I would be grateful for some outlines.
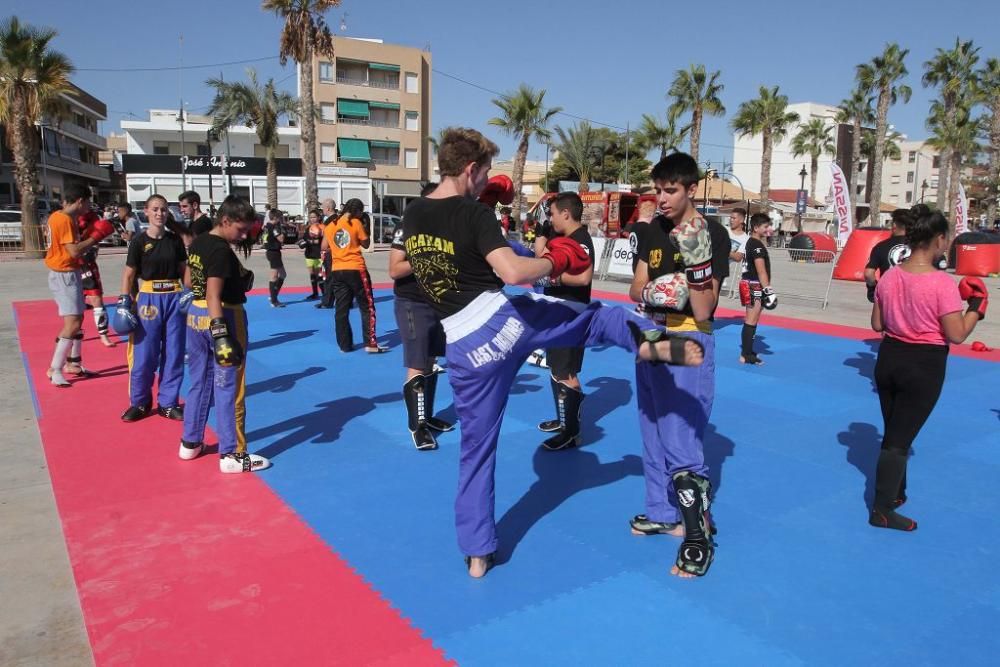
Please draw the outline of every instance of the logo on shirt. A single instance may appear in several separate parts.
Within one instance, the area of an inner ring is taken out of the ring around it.
[[[398,245],[402,244],[403,238],[403,230],[401,227],[396,230],[394,234],[392,243]]]
[[[458,289],[457,276],[459,272],[453,261],[455,251],[454,242],[427,234],[415,234],[406,239],[405,244],[407,254],[414,274],[421,287],[432,300],[440,302],[444,294]]]
[[[337,247],[342,249],[348,247],[350,244],[351,238],[349,232],[343,229],[337,229],[334,235],[334,243]]]
[[[662,262],[662,249],[651,249],[649,255],[649,267],[655,269],[660,267]]]
[[[888,255],[888,259],[890,266],[895,266],[904,261],[910,256],[911,251],[908,245],[904,244],[897,244],[890,249]]]
[[[143,245],[143,253],[147,253],[151,251],[154,247],[154,244],[151,242],[149,242]]]

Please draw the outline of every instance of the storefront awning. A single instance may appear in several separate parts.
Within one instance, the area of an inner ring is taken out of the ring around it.
[[[386,71],[399,72],[401,68],[397,65],[379,63],[375,63],[369,62],[369,68],[372,69]]]
[[[400,110],[400,105],[396,103],[369,101],[368,106],[372,108],[388,109],[393,110]]]
[[[338,156],[340,161],[349,162],[370,162],[371,160],[368,141],[360,139],[338,138]]]
[[[372,140],[369,142],[372,147],[385,148],[393,148],[398,149],[400,145],[399,142],[389,141]]]
[[[361,118],[369,118],[369,106],[367,101],[339,99],[338,98],[337,103],[338,114],[342,116]]]

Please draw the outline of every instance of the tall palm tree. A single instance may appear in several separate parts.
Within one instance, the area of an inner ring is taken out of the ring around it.
[[[852,161],[850,173],[850,191],[852,202],[857,196],[857,183],[859,176],[862,151],[863,126],[869,126],[873,124],[875,119],[872,107],[873,101],[871,91],[858,84],[852,91],[850,96],[841,101],[838,112],[835,118],[837,123],[852,123]]]
[[[742,137],[762,135],[761,189],[760,194],[762,205],[767,206],[769,202],[770,174],[774,142],[779,142],[787,135],[790,125],[799,121],[799,117],[797,113],[787,111],[788,97],[779,93],[778,85],[771,88],[760,86],[758,97],[741,104],[731,123],[732,128]]]
[[[992,223],[996,218],[1000,196],[1000,59],[990,57],[978,73],[978,82],[980,97],[988,107],[989,111],[984,123],[986,133],[988,140],[989,164],[989,177],[987,181],[988,202],[987,207],[987,219]]]
[[[704,64],[691,64],[687,70],[677,70],[667,95],[674,100],[670,107],[670,112],[675,113],[691,112],[692,116],[690,139],[690,153],[697,163],[699,155],[700,138],[704,113],[714,116],[723,116],[726,110],[718,96],[725,86],[717,81],[721,73],[717,71],[707,74]]]
[[[273,78],[261,85],[253,68],[247,68],[248,82],[227,82],[217,78],[206,79],[206,85],[215,89],[216,93],[208,113],[213,116],[212,131],[220,134],[231,126],[243,124],[253,127],[266,154],[267,202],[271,208],[277,208],[277,173],[275,157],[276,148],[279,144],[278,123],[281,116],[294,113],[299,109],[298,101],[288,93],[277,91]]]
[[[664,159],[669,152],[677,151],[679,146],[684,140],[691,129],[691,125],[685,125],[679,128],[677,126],[680,112],[674,111],[669,111],[664,124],[656,117],[649,114],[643,114],[641,123],[636,132],[635,143],[643,150],[647,152],[658,147],[660,153],[660,160]]]
[[[799,131],[793,138],[791,146],[794,158],[805,155],[810,155],[810,196],[814,201],[816,197],[816,184],[818,172],[818,161],[821,156],[827,154],[834,154],[836,149],[831,136],[832,127],[826,124],[825,120],[821,118],[812,118],[807,122],[799,126]]]
[[[902,154],[899,142],[904,136],[895,130],[890,130],[887,134],[883,142],[884,150],[884,155],[886,159],[895,160],[901,159]],[[875,134],[873,130],[863,130],[860,148],[861,155],[870,162],[874,160],[875,140]]]
[[[910,50],[901,48],[895,43],[888,43],[881,54],[873,58],[871,62],[857,65],[857,78],[862,87],[871,91],[877,95],[875,126],[875,148],[872,163],[872,185],[869,198],[870,214],[873,223],[878,223],[882,190],[882,170],[885,156],[883,143],[888,129],[888,109],[900,99],[905,103],[909,101],[912,93],[911,88],[899,81],[908,74],[904,61]]]
[[[566,161],[579,178],[579,192],[588,191],[590,178],[594,165],[599,163],[606,147],[603,141],[588,121],[582,121],[572,128],[565,130],[559,126],[555,126],[555,132],[559,139],[559,144],[555,147],[562,159]]]
[[[953,200],[958,190],[959,182],[964,162],[967,158],[971,158],[981,149],[976,141],[980,126],[971,119],[971,103],[971,98],[960,101],[950,115],[945,111],[943,103],[936,101],[932,103],[928,126],[932,134],[926,143],[942,153],[947,152],[949,156],[948,175],[949,182],[947,191]],[[954,232],[954,217],[949,220],[949,228]],[[938,207],[942,209],[945,202],[938,201]],[[942,177],[939,169],[939,184]]]
[[[54,30],[23,24],[14,16],[0,24],[0,123],[5,125],[7,141],[14,155],[14,174],[21,201],[23,250],[30,257],[40,257],[44,252],[44,238],[37,232],[37,202],[39,143],[35,125],[46,117],[60,114],[65,104],[63,96],[72,90],[69,78],[74,68],[66,56],[49,48],[49,43],[57,34]]]
[[[334,55],[333,38],[323,16],[329,9],[340,5],[342,0],[263,0],[262,9],[271,11],[284,20],[279,49],[280,62],[284,66],[290,56],[301,68],[300,84],[301,88],[300,108],[298,114],[304,148],[302,160],[305,179],[306,210],[318,209],[317,154],[315,127],[315,106],[313,90],[313,61],[315,56],[322,55],[332,59]]]
[[[523,197],[521,196],[524,167],[526,161],[530,140],[536,137],[542,140],[548,140],[552,136],[547,126],[552,117],[561,111],[561,107],[546,108],[544,103],[545,89],[537,90],[522,82],[516,91],[502,95],[499,99],[493,99],[492,103],[500,109],[501,115],[488,120],[489,124],[499,127],[503,133],[516,138],[518,142],[514,159],[512,179],[516,196],[512,205],[512,218],[519,221]]]
[[[957,38],[954,48],[948,50],[937,48],[934,57],[923,64],[925,71],[921,80],[924,87],[936,86],[940,88],[941,95],[940,99],[943,122],[948,125],[953,124],[958,107],[971,92],[969,83],[978,59],[979,48],[973,46],[972,40],[964,42]],[[939,173],[937,202],[940,210],[950,210],[954,194],[951,190],[949,170],[953,161],[950,147],[942,148]]]

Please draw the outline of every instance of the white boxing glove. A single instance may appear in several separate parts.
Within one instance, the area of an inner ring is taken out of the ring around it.
[[[662,275],[646,284],[642,290],[642,301],[649,306],[674,309],[679,311],[684,309],[688,301],[689,295],[688,283],[684,273],[675,273]]]

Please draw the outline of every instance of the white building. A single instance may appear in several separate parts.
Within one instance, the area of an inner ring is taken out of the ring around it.
[[[908,207],[920,202],[936,204],[939,172],[939,151],[927,145],[922,141],[904,141],[899,142],[901,155],[900,159],[886,159],[883,165],[882,187],[883,191],[883,201],[900,207]]]
[[[265,152],[252,127],[234,126],[216,142],[208,143],[212,117],[186,114],[182,128],[177,110],[149,110],[149,121],[121,121],[126,138],[126,154],[122,156],[122,169],[125,174],[128,201],[141,205],[152,194],[161,194],[173,203],[185,189],[197,190],[205,203],[221,201],[228,192],[247,197],[258,210],[263,210],[267,200]],[[298,127],[289,125],[278,128],[279,142],[277,149],[278,189],[278,206],[294,217],[304,214],[305,196],[301,162],[301,133]],[[318,170],[319,199],[332,198],[339,204],[350,198],[360,198],[370,209],[372,201],[372,183],[366,168],[321,166]]]
[[[773,146],[770,179],[770,189],[798,189],[801,184],[800,173],[803,167],[809,172],[811,159],[808,155],[793,157],[791,144],[801,125],[814,118],[822,118],[831,129],[830,136],[835,145],[837,138],[835,118],[838,112],[837,107],[811,102],[788,104],[787,110],[798,114],[801,121],[792,125],[784,139]],[[742,137],[734,132],[733,172],[747,190],[759,192],[761,188],[762,135]],[[827,199],[832,179],[829,166],[834,160],[834,154],[820,156],[818,164],[816,199],[822,202]],[[805,189],[810,189],[810,180],[808,175],[805,180]]]

